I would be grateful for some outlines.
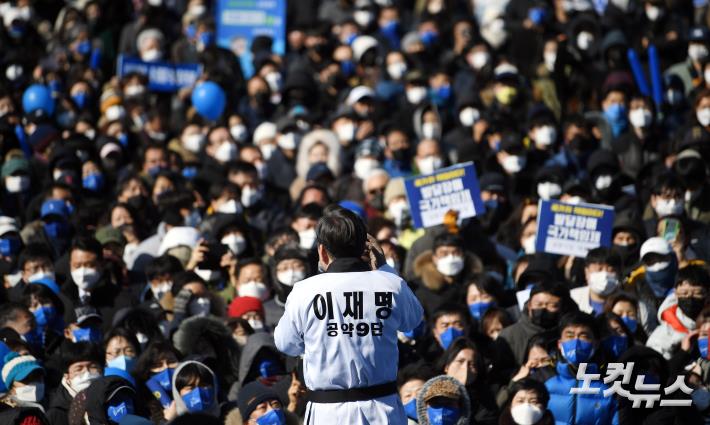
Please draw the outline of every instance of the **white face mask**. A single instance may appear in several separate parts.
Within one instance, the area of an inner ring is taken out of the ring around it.
[[[525,165],[527,159],[523,156],[512,155],[508,155],[501,164],[505,171],[510,174],[514,174],[520,172]]]
[[[99,280],[100,276],[96,269],[83,267],[71,271],[71,275],[73,280],[78,288],[82,290],[89,290],[95,287]]]
[[[17,193],[25,191],[30,188],[30,178],[26,176],[9,176],[5,178],[5,184],[6,190],[10,193]]]
[[[693,43],[688,46],[688,55],[692,60],[697,61],[701,61],[708,56],[708,49],[704,44]]]
[[[156,286],[151,286],[151,290],[154,296],[157,300],[161,300],[164,295],[171,291],[173,283],[174,282],[168,281],[170,282],[163,282],[161,283]]]
[[[610,273],[606,271],[590,272],[588,283],[590,290],[596,294],[605,296],[613,292],[618,287],[619,283],[618,277],[614,273]]]
[[[414,104],[414,105],[418,104],[426,98],[427,94],[427,89],[423,87],[419,86],[415,86],[410,88],[406,90],[406,97],[409,103]]]
[[[250,207],[254,205],[260,201],[262,196],[262,192],[257,188],[246,186],[242,188],[241,197],[241,202],[244,207]]]
[[[388,207],[388,211],[394,222],[395,222],[396,226],[401,227],[403,223],[405,216],[409,209],[408,203],[405,201],[397,201],[391,203]]]
[[[679,200],[675,199],[668,199],[658,198],[654,209],[659,218],[671,215],[678,215],[682,214],[684,209],[683,202]]]
[[[40,382],[35,382],[15,389],[15,398],[20,401],[36,403],[41,401],[44,397],[44,383]]]
[[[239,296],[248,296],[260,299],[262,302],[267,300],[269,296],[269,289],[264,283],[251,281],[239,285],[238,290]]]
[[[459,115],[459,119],[462,125],[466,127],[471,127],[480,119],[480,114],[478,110],[472,107],[465,107],[460,111]]]
[[[228,246],[228,247],[233,254],[239,256],[246,248],[246,240],[242,235],[238,234],[230,234],[225,236],[221,239],[221,243]]]
[[[292,133],[282,134],[277,137],[277,143],[280,148],[287,150],[295,150],[298,145],[298,141],[295,133],[291,132]]]
[[[501,18],[497,18],[484,25],[481,29],[481,36],[495,49],[497,49],[503,45],[507,39],[508,35],[507,31],[505,27],[505,21]]]
[[[590,48],[594,41],[594,35],[587,31],[583,31],[578,34],[577,39],[577,47],[581,50],[585,51]]]
[[[536,239],[534,235],[528,237],[522,241],[522,246],[524,253],[529,255],[535,253],[535,245]]]
[[[702,126],[707,127],[710,123],[710,108],[704,108],[697,110],[696,115],[698,121]]]
[[[163,52],[158,49],[152,49],[141,52],[141,59],[145,62],[152,62],[159,61],[163,56]]]
[[[304,279],[305,275],[304,270],[299,270],[289,269],[277,273],[277,277],[278,281],[284,285],[288,286],[292,286],[296,283]]]
[[[41,270],[36,273],[33,274],[28,277],[28,283],[40,280],[47,278],[53,281],[55,280],[55,273],[52,271]]]
[[[225,214],[237,214],[241,212],[241,206],[235,199],[231,199],[221,204],[219,207],[215,208],[217,212]]]
[[[374,18],[373,13],[369,11],[365,10],[356,10],[353,14],[353,18],[358,25],[364,28],[370,25]]]
[[[316,233],[315,228],[310,228],[305,230],[298,232],[299,238],[299,246],[304,249],[308,250],[312,248],[315,242],[316,238]]]
[[[430,174],[434,172],[438,169],[442,167],[443,163],[442,159],[437,156],[429,156],[417,160],[417,166],[421,174]]]
[[[145,91],[145,87],[141,85],[129,85],[131,86],[126,86],[124,89],[124,93],[126,97],[136,97],[142,95]]]
[[[339,140],[343,142],[349,143],[353,141],[355,137],[357,128],[353,122],[348,122],[341,125],[335,129],[337,135]]]
[[[91,382],[101,377],[101,375],[97,373],[92,373],[86,370],[82,375],[72,378],[69,383],[72,389],[78,392],[82,391],[90,386]]]
[[[436,267],[439,272],[446,276],[454,276],[461,272],[464,266],[464,262],[463,257],[456,255],[447,255],[447,256],[440,258],[436,260]]]
[[[537,184],[537,192],[539,196],[542,200],[547,200],[558,197],[562,193],[562,189],[560,185],[556,183],[550,182],[542,182]]]
[[[557,54],[556,52],[547,52],[547,51],[543,53],[543,60],[546,68],[549,72],[553,71],[555,66]]]
[[[264,331],[264,324],[262,320],[251,318],[253,319],[248,319],[247,321],[251,327],[255,332],[259,332]]]
[[[234,139],[235,141],[239,142],[243,142],[246,140],[247,136],[247,130],[245,125],[241,124],[236,124],[230,127],[230,134]]]
[[[354,164],[354,170],[355,174],[359,179],[364,180],[368,177],[372,171],[380,167],[380,163],[376,160],[371,158],[357,158]]]
[[[264,79],[265,79],[272,93],[276,93],[280,91],[281,87],[282,80],[281,73],[274,71],[265,75]]]
[[[629,120],[632,125],[637,128],[644,128],[650,126],[652,120],[652,116],[651,111],[643,108],[639,108],[633,109],[629,112]]]
[[[470,66],[475,70],[479,70],[488,64],[490,59],[490,55],[485,51],[477,51],[469,55],[468,60]]]
[[[428,122],[422,124],[422,134],[423,138],[432,139],[439,139],[441,135],[441,129],[438,123],[432,123]]]
[[[528,403],[523,403],[511,408],[510,412],[512,417],[516,424],[523,425],[532,425],[536,423],[543,417],[544,412],[539,406]]]
[[[221,163],[226,163],[233,160],[237,158],[237,148],[235,144],[228,141],[223,141],[217,149],[215,153],[215,159]]]
[[[613,177],[610,175],[601,175],[596,178],[595,183],[595,188],[598,190],[602,190],[606,189],[611,186],[611,185],[613,181]]]
[[[550,125],[546,125],[537,128],[535,132],[535,142],[539,147],[546,148],[552,145],[556,141],[557,135],[556,128]]]
[[[190,316],[204,317],[210,314],[211,303],[209,298],[201,297],[192,300],[188,305],[188,309]]]
[[[259,148],[264,158],[267,162],[277,148],[273,143],[269,143],[265,144],[259,145]]]
[[[403,77],[407,70],[407,65],[403,62],[397,62],[387,65],[387,71],[390,77],[394,80],[399,80]]]
[[[207,282],[218,281],[221,279],[221,272],[217,270],[205,270],[197,268],[194,270],[197,275],[205,281]]]

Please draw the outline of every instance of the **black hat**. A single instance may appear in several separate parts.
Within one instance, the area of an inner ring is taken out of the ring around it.
[[[242,388],[238,394],[238,405],[242,418],[242,420],[246,422],[251,414],[260,403],[271,400],[280,400],[277,394],[270,388],[256,381],[253,381]]]
[[[498,173],[484,173],[479,180],[480,189],[492,192],[505,192],[506,188],[506,179],[502,174]]]

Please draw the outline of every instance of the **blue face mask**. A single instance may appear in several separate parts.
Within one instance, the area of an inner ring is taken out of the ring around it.
[[[36,319],[36,322],[39,327],[45,327],[55,319],[56,315],[56,309],[52,306],[41,306],[33,313]]]
[[[185,216],[184,225],[190,227],[198,227],[202,221],[202,216],[199,210],[195,209],[194,208],[186,218]]]
[[[87,176],[82,179],[82,187],[88,190],[95,192],[99,192],[103,188],[104,184],[104,178],[103,174],[99,173],[94,173]]]
[[[43,332],[38,328],[36,328],[24,334],[22,334],[22,338],[31,346],[36,349],[42,348],[43,344],[44,337],[43,336]]]
[[[496,199],[490,199],[486,201],[484,201],[484,204],[486,211],[492,210],[496,210],[498,208],[499,204],[498,200]]]
[[[102,340],[102,333],[100,329],[92,328],[79,328],[72,331],[75,342],[83,342],[100,343]]]
[[[617,359],[628,347],[628,337],[624,335],[611,335],[603,340],[602,343],[603,347]]]
[[[282,409],[274,409],[256,419],[257,425],[283,425],[286,423],[285,416]]]
[[[196,176],[198,171],[197,167],[191,166],[189,167],[184,167],[182,171],[182,175],[185,179],[189,180],[193,180]]]
[[[389,38],[393,37],[398,37],[399,23],[398,21],[391,20],[381,27],[381,32],[386,36]]]
[[[709,354],[708,349],[709,346],[708,341],[708,337],[706,336],[698,338],[698,347],[700,354],[702,358],[706,359],[710,358],[708,355]]]
[[[49,87],[53,95],[57,95],[61,93],[63,89],[62,87],[62,83],[58,80],[53,80],[49,82]]]
[[[65,223],[61,221],[55,221],[53,222],[45,223],[44,228],[47,235],[50,239],[60,239],[67,238],[69,234],[69,226]]]
[[[427,414],[429,421],[430,425],[452,425],[456,423],[460,417],[460,409],[456,408],[443,406],[444,407],[431,407],[431,406],[427,408]]]
[[[84,56],[88,55],[91,51],[91,43],[89,40],[85,40],[80,42],[77,44],[77,53]]]
[[[539,26],[545,21],[546,15],[546,10],[541,7],[535,7],[528,10],[528,17],[534,24]]]
[[[163,169],[161,166],[155,166],[148,169],[148,173],[151,177],[155,178]]]
[[[612,132],[614,137],[616,137],[622,133],[625,129],[627,125],[627,115],[626,108],[623,104],[615,103],[610,105],[604,109],[604,114],[611,127]]]
[[[628,316],[626,316],[621,318],[624,323],[631,332],[634,333],[636,332],[638,325],[638,324],[637,320]]]
[[[404,409],[407,416],[409,418],[415,421],[419,420],[418,419],[417,411],[416,398],[412,398],[408,403],[404,404]]]
[[[259,365],[259,370],[260,376],[266,378],[278,375],[281,373],[279,365],[271,360],[262,360]]]
[[[4,256],[9,257],[16,255],[19,251],[21,247],[21,243],[19,239],[15,238],[5,238],[0,240],[0,255]]]
[[[186,36],[190,39],[192,39],[195,37],[196,33],[196,28],[194,24],[190,24],[186,27],[185,32]]]
[[[674,285],[677,268],[677,261],[675,255],[671,255],[671,260],[669,265],[665,268],[661,270],[655,271],[645,270],[645,279],[654,294],[657,298],[664,298]]]
[[[107,362],[107,366],[123,370],[129,372],[132,370],[135,363],[135,357],[122,355]]]
[[[130,400],[125,400],[117,401],[110,403],[107,407],[107,416],[112,422],[117,423],[126,415],[134,413],[133,401],[129,399]]]
[[[442,347],[446,350],[455,339],[464,335],[464,331],[458,329],[454,327],[449,327],[440,335],[440,339]]]
[[[172,394],[172,380],[174,372],[174,368],[167,368],[160,372],[155,374],[146,381],[146,385],[153,395],[158,399],[162,406],[166,407],[169,406],[172,401],[170,394]]]
[[[345,77],[349,77],[355,73],[355,63],[351,60],[345,60],[340,62],[341,69],[342,73]]]
[[[423,44],[427,47],[429,47],[433,45],[438,39],[438,35],[436,32],[432,31],[425,31],[421,33],[420,34],[420,38]]]
[[[592,343],[579,339],[572,339],[562,343],[561,345],[563,357],[571,364],[576,365],[586,362],[591,358],[594,353],[594,347]]]
[[[117,139],[120,145],[124,147],[124,148],[128,146],[128,136],[126,133],[122,133],[117,136]]]
[[[202,411],[208,409],[212,404],[214,400],[214,390],[210,387],[198,387],[182,396],[182,398],[188,411],[192,413]]]
[[[487,310],[491,307],[495,306],[495,302],[476,302],[469,305],[469,310],[471,314],[475,319],[480,321]]]
[[[202,32],[199,36],[199,40],[205,47],[210,46],[213,44],[214,40],[214,33],[210,32]]]
[[[79,92],[79,93],[72,95],[71,97],[73,101],[79,109],[83,109],[86,105],[88,100],[88,96],[87,93],[83,92]]]
[[[358,37],[358,34],[354,33],[351,33],[351,34],[347,36],[344,43],[349,46],[350,45],[352,44],[354,40]]]

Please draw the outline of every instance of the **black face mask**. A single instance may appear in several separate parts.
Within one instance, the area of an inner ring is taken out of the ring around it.
[[[678,298],[678,306],[685,315],[690,318],[695,319],[702,310],[705,305],[705,301],[706,300],[692,297],[688,297],[686,298]]]
[[[614,245],[613,248],[620,256],[623,264],[626,266],[634,263],[638,260],[639,248],[638,244],[634,244],[632,245],[624,245],[626,246],[618,245]]]
[[[383,200],[384,195],[383,193],[379,193],[376,195],[374,195],[373,199],[369,202],[372,207],[380,211],[384,211],[385,208],[384,203],[384,198]]]
[[[559,318],[559,312],[551,312],[544,308],[540,309],[531,309],[530,311],[531,321],[532,323],[545,329],[550,329],[556,326]]]
[[[128,199],[126,203],[132,207],[137,210],[142,210],[145,206],[146,208],[147,201],[147,197],[146,197],[142,195],[137,195]]]
[[[409,150],[409,149],[404,148],[406,149],[402,149],[392,150],[392,155],[395,160],[401,162],[408,162],[411,158],[411,154]]]

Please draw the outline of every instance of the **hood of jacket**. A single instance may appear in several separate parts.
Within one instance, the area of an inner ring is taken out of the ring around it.
[[[447,283],[444,275],[438,271],[433,259],[433,250],[428,250],[423,252],[415,259],[414,266],[414,276],[420,279],[424,286],[433,291],[437,291],[443,288]],[[482,262],[476,255],[469,252],[465,252],[464,257],[464,267],[461,273],[468,275],[481,272],[483,268]]]
[[[326,146],[328,150],[328,155],[326,163],[329,169],[336,178],[340,175],[341,169],[340,154],[341,156],[341,146],[335,133],[329,130],[323,129],[317,129],[311,131],[304,136],[299,145],[296,161],[296,171],[298,176],[305,180],[309,169],[312,164],[309,164],[308,159],[309,152],[314,145],[320,143]]]
[[[108,424],[107,409],[107,401],[113,397],[118,391],[129,391],[133,393],[135,402],[137,402],[135,390],[127,380],[116,376],[100,377],[93,381],[88,388],[79,393],[75,398],[80,400],[78,404],[82,404],[79,395],[85,393],[85,413],[88,418],[88,423],[91,425]]]
[[[210,373],[214,390],[212,403],[209,408],[202,412],[216,417],[219,416],[220,412],[219,404],[217,400],[217,391],[219,390],[217,379],[213,371],[203,363],[196,361],[187,361],[178,365],[173,375],[172,388],[172,397],[176,404],[177,415],[180,415],[188,412],[187,407],[179,392],[176,387],[175,383],[177,378],[184,367],[190,364],[194,364],[203,367]]]
[[[675,310],[675,316],[681,324],[691,331],[696,328],[695,320],[686,316],[678,306],[678,300],[674,292],[665,298],[658,309],[657,316],[659,323],[664,323],[671,326],[666,316],[673,310]],[[669,310],[669,313],[665,312]],[[664,312],[666,315],[664,318]]]
[[[248,336],[247,342],[242,349],[242,351],[239,362],[239,376],[241,384],[244,385],[244,380],[247,376],[256,356],[262,348],[266,348],[271,350],[275,353],[278,353],[275,344],[273,336],[266,332],[258,332]]]
[[[471,403],[466,388],[455,379],[446,375],[441,375],[428,380],[420,391],[417,397],[417,414],[420,425],[431,425],[428,419],[426,403],[424,401],[424,396],[432,386],[440,385],[444,380],[454,384],[458,387],[460,409],[461,415],[455,425],[464,425],[468,424],[471,416]]]

